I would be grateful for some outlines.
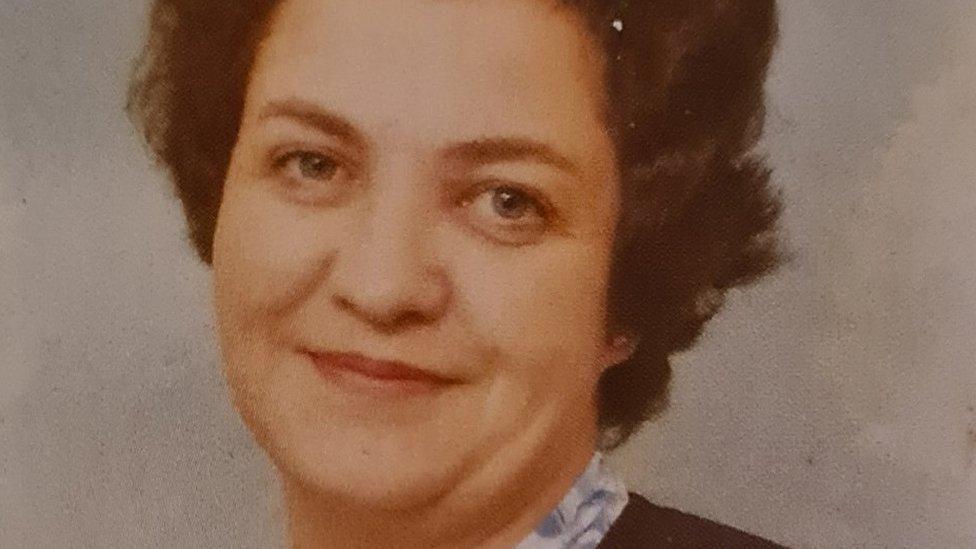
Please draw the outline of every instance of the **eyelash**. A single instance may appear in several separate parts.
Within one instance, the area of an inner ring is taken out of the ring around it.
[[[531,187],[498,179],[490,179],[471,187],[456,200],[456,205],[463,207],[464,214],[478,217],[476,207],[478,202],[483,196],[488,200],[494,200],[493,193],[505,190],[510,190],[520,195],[522,199],[528,202],[528,206],[532,211],[531,216],[535,216],[537,220],[506,222],[502,215],[496,211],[492,202],[487,207],[493,210],[492,216],[497,221],[480,224],[476,218],[469,226],[484,237],[496,242],[510,246],[518,247],[534,243],[543,236],[555,232],[561,232],[561,220],[556,210],[546,196]]]
[[[311,159],[324,161],[328,163],[336,170],[345,169],[345,163],[340,160],[333,155],[304,149],[294,149],[281,153],[276,153],[272,154],[272,168],[275,173],[280,173],[284,171],[292,161],[300,161],[306,159]]]
[[[538,214],[540,218],[547,222],[551,221],[554,216],[554,210],[551,204],[544,196],[530,188],[523,185],[502,180],[491,179],[477,185],[463,195],[459,201],[463,205],[470,205],[479,197],[486,193],[504,190],[509,190],[517,193],[529,201],[531,207]]]
[[[553,205],[543,194],[528,186],[500,179],[492,178],[471,186],[455,201],[455,205],[470,208],[475,205],[478,199],[484,195],[491,199],[491,194],[505,190],[518,194],[522,199],[528,202],[528,207],[539,220],[539,224],[531,223],[524,223],[520,226],[518,221],[511,224],[500,223],[501,230],[516,234],[520,232],[530,233],[537,230],[543,234],[559,227],[559,217]],[[306,180],[315,178],[287,173],[292,162],[300,162],[305,159],[327,162],[335,172],[346,171],[347,177],[352,178],[351,171],[347,168],[348,164],[336,155],[317,151],[306,148],[288,148],[273,152],[271,166],[274,173],[285,178],[290,186],[300,188]],[[491,229],[479,229],[480,232],[491,232]],[[501,219],[501,214],[495,214]],[[338,176],[332,175],[330,179]],[[300,165],[297,170],[301,171]]]
[[[338,154],[300,145],[276,147],[268,153],[268,173],[276,182],[282,192],[291,200],[298,203],[313,206],[322,206],[337,205],[348,197],[356,178],[355,166]],[[304,161],[317,163],[311,169],[326,172],[324,176],[306,175]]]

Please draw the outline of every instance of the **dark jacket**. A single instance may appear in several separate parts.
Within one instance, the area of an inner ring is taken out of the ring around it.
[[[632,549],[655,548],[708,549],[785,549],[781,546],[732,528],[692,515],[654,505],[639,495],[631,493],[628,504],[599,545],[599,549]]]

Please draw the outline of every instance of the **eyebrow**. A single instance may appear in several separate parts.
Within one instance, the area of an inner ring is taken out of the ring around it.
[[[350,143],[358,148],[366,148],[367,140],[363,134],[357,130],[353,124],[342,117],[321,108],[309,102],[294,98],[269,102],[259,113],[258,119],[262,121],[275,118],[282,118],[289,119],[319,131]]]
[[[443,154],[444,158],[455,161],[481,165],[503,162],[524,161],[533,161],[550,166],[577,176],[581,171],[578,164],[549,145],[532,139],[519,137],[502,137],[477,139],[450,146]]]
[[[578,175],[582,172],[581,167],[567,156],[560,153],[553,147],[545,143],[527,137],[485,137],[450,145],[440,156],[448,160],[478,165],[506,162],[525,161],[533,161],[550,166],[573,175]],[[258,120],[286,118],[350,143],[358,148],[366,149],[368,140],[351,122],[310,102],[294,98],[270,101],[259,113]]]

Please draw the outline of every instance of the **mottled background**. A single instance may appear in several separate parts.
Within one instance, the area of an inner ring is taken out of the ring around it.
[[[731,296],[728,309],[711,325],[700,346],[678,360],[672,409],[613,459],[615,465],[636,488],[664,503],[718,519],[797,547],[976,547],[976,62],[976,5],[970,0],[794,0],[782,2],[783,38],[771,80],[768,129],[765,144],[786,202],[784,234],[795,257],[776,277]],[[0,0],[0,547],[264,547],[280,545],[273,478],[224,400],[211,333],[208,275],[187,246],[179,210],[161,174],[152,170],[121,110],[124,86],[144,28],[146,0]]]

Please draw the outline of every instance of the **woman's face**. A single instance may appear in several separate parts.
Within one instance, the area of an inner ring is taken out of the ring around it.
[[[544,2],[500,1],[288,0],[277,11],[253,67],[238,142],[232,156],[215,237],[214,264],[215,301],[226,375],[237,409],[286,477],[318,492],[393,507],[413,506],[451,492],[482,495],[547,478],[538,472],[588,458],[593,449],[596,419],[595,387],[602,370],[615,361],[605,330],[610,251],[618,208],[614,152],[602,120],[602,61],[573,14]]]

